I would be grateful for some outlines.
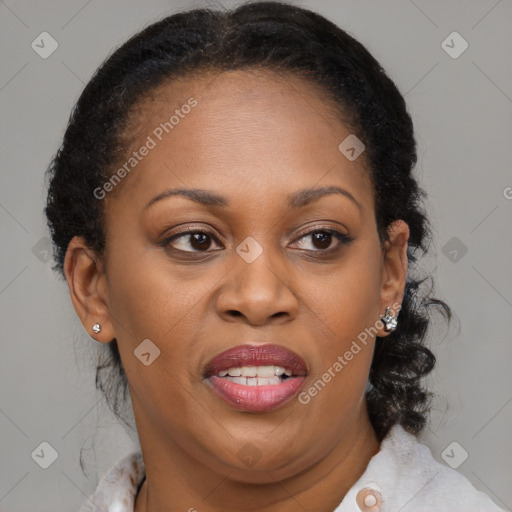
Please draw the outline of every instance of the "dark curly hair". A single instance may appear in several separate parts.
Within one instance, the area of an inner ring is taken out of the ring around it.
[[[190,72],[261,69],[300,76],[321,87],[330,103],[339,107],[335,112],[366,146],[364,155],[369,166],[375,201],[375,215],[381,244],[388,240],[387,229],[394,220],[401,219],[408,224],[410,232],[408,251],[409,268],[398,328],[386,337],[377,338],[366,395],[370,420],[380,441],[397,422],[413,435],[419,435],[426,423],[432,397],[421,380],[434,367],[435,357],[425,344],[431,308],[438,310],[450,322],[452,312],[446,303],[432,296],[433,277],[412,277],[418,257],[427,252],[432,236],[429,222],[424,212],[422,202],[426,195],[412,174],[417,159],[413,125],[404,100],[394,83],[363,45],[337,26],[320,15],[306,9],[280,2],[249,2],[231,10],[203,8],[180,12],[150,25],[129,39],[106,59],[86,86],[72,111],[63,141],[48,169],[49,187],[45,211],[54,245],[55,268],[62,274],[65,254],[72,236],[81,236],[100,256],[105,246],[103,201],[96,200],[94,193],[108,179],[128,143],[129,113],[158,85]],[[114,338],[104,349],[97,367],[96,386],[104,393],[113,412],[119,417],[120,405],[125,403],[128,383]],[[431,282],[430,288],[421,294],[426,280]]]

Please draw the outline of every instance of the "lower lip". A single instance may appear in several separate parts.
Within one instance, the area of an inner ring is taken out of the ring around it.
[[[242,411],[259,412],[265,412],[273,410],[283,405],[296,395],[305,381],[305,377],[300,376],[287,379],[280,384],[273,385],[250,386],[234,383],[222,377],[212,376],[208,379],[211,384],[214,391],[222,398],[230,404]]]

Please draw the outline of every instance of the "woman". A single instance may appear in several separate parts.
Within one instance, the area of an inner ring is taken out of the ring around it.
[[[412,266],[427,248],[431,231],[421,203],[424,194],[412,174],[416,156],[413,126],[401,94],[362,44],[319,15],[305,9],[275,2],[249,3],[231,11],[193,10],[168,17],[142,30],[110,56],[87,85],[72,114],[62,145],[50,166],[47,211],[58,269],[66,277],[75,309],[90,337],[103,344],[110,358],[97,367],[99,388],[129,390],[142,453],[127,454],[103,479],[81,511],[292,511],[501,510],[462,475],[434,460],[429,449],[416,441],[427,421],[430,396],[420,380],[433,369],[435,357],[424,345],[431,307],[450,319],[450,308],[421,287],[426,280],[412,274]],[[113,370],[115,381],[104,381],[107,370]],[[116,395],[106,394],[117,412]]]

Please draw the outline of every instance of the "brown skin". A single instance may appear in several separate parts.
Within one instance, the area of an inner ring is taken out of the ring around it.
[[[202,374],[206,363],[224,350],[245,343],[278,343],[303,357],[309,372],[302,390],[306,390],[346,352],[361,331],[375,325],[387,307],[402,302],[407,271],[408,225],[398,220],[389,229],[390,243],[381,244],[377,233],[373,193],[363,155],[351,163],[337,148],[351,132],[335,115],[321,90],[296,78],[283,78],[263,72],[235,72],[189,77],[161,87],[150,99],[140,104],[134,115],[133,149],[140,147],[155,128],[193,95],[199,104],[156,146],[106,199],[106,252],[99,257],[77,236],[71,241],[66,255],[65,270],[73,304],[86,330],[97,340],[106,343],[116,337],[128,380],[147,476],[136,502],[135,512],[182,511],[195,507],[199,512],[243,509],[250,511],[332,511],[363,472],[380,445],[369,420],[364,396],[374,345],[375,337],[305,406],[295,398],[273,412],[251,413],[238,411],[215,396]],[[229,207],[201,205],[183,197],[170,197],[143,209],[154,196],[171,187],[200,188],[218,193],[229,199]],[[286,206],[286,195],[299,189],[335,185],[348,190],[361,206],[338,194],[327,195],[295,211]],[[212,235],[206,256],[188,234],[164,248],[158,243],[177,232],[176,227],[208,230]],[[133,354],[134,349],[148,337],[162,352],[150,366],[144,366]],[[263,253],[250,265],[237,254],[236,247],[249,235],[263,247]],[[311,232],[331,228],[354,238],[347,246],[333,237],[322,245],[311,236]],[[261,458],[250,468],[237,454],[249,442]],[[91,326],[100,322],[102,332],[93,335]],[[339,250],[322,257],[326,247]],[[377,336],[388,335],[381,327]]]

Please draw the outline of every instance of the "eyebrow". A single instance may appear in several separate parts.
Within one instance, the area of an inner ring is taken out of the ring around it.
[[[144,208],[146,210],[159,201],[175,196],[184,197],[206,206],[219,206],[226,207],[230,205],[229,200],[225,197],[216,193],[202,189],[192,188],[173,188],[167,189],[150,200]],[[350,192],[338,186],[325,186],[323,187],[302,189],[294,192],[288,195],[287,199],[289,207],[293,209],[303,207],[328,195],[338,194],[349,199],[362,211],[362,206],[354,197]]]

